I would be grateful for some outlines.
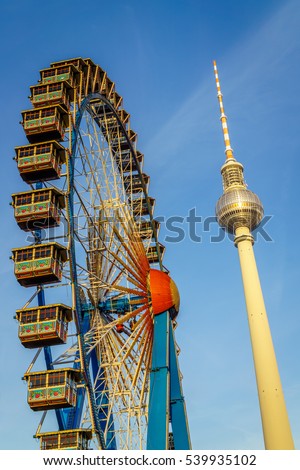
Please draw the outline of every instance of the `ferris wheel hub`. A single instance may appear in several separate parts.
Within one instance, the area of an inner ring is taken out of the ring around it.
[[[152,309],[155,316],[168,310],[169,310],[172,319],[176,317],[179,311],[180,301],[180,297],[178,289],[175,283],[169,275],[162,271],[154,269],[150,269],[148,278],[149,288],[150,293],[152,302]]]

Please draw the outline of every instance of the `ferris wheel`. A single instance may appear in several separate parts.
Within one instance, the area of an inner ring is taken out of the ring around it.
[[[190,440],[178,361],[179,349],[174,338],[179,302],[178,291],[162,262],[165,247],[158,241],[159,223],[153,217],[155,200],[148,195],[149,176],[143,173],[143,155],[136,149],[137,135],[130,127],[130,115],[124,110],[122,97],[115,91],[115,85],[103,70],[90,59],[77,58],[54,63],[40,71],[40,82],[30,87],[32,108],[22,112],[22,123],[28,143],[16,148],[16,159],[20,176],[29,186],[27,190],[12,195],[15,219],[20,228],[28,234],[29,245],[12,249],[15,275],[20,285],[33,290],[27,303],[15,313],[19,328],[19,338],[23,346],[33,351],[33,358],[23,377],[27,385],[27,402],[40,418],[35,436],[40,442],[40,449],[190,449]]]

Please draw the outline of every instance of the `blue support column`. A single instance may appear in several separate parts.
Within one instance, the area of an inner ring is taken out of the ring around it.
[[[77,393],[76,404],[73,408],[66,410],[68,414],[68,420],[66,429],[75,429],[80,427],[82,413],[83,411],[84,401],[86,394],[85,387],[81,387],[77,389]],[[85,313],[84,317],[82,321],[82,328],[84,335],[90,328],[90,321],[89,316]],[[76,354],[73,366],[74,369],[80,369],[81,365],[80,364],[80,355],[78,350]]]
[[[47,370],[53,370],[51,348],[48,346],[43,348],[44,352],[44,354]],[[59,409],[55,410],[55,411],[59,429],[61,430],[65,429],[65,421],[64,417],[63,410]],[[40,289],[37,296],[38,298],[38,305],[40,306],[44,306],[45,304],[45,294],[42,286],[40,286]]]
[[[191,445],[185,403],[182,391],[180,376],[177,357],[175,340],[171,320],[170,322],[170,373],[170,407],[171,419],[174,442],[174,446],[176,450],[186,450],[191,449]]]
[[[96,399],[96,404],[100,408],[98,412],[98,416],[103,434],[105,431],[107,415],[107,411],[109,406],[109,398],[108,393],[103,393],[103,390],[107,387],[106,382],[104,376],[102,376],[103,370],[94,349],[91,354],[91,360],[93,375],[93,380],[96,380],[95,387],[98,392],[98,396]],[[113,417],[112,413],[109,419],[108,430],[106,438],[106,450],[117,450]],[[99,379],[99,369],[101,370]],[[100,399],[100,391],[102,394]],[[97,380],[94,378],[98,377]]]
[[[148,423],[147,450],[164,450],[168,449],[169,417],[169,312],[167,311],[154,317],[154,333],[152,355],[152,366],[150,374],[150,387],[149,406]]]
[[[44,354],[47,370],[53,370],[52,359],[52,355],[51,348],[48,346],[43,348],[44,350]],[[62,410],[59,409],[55,411],[59,428],[61,430],[65,429],[65,418]],[[40,290],[38,292],[38,306],[45,306],[45,293],[43,287],[44,286],[40,286]],[[35,243],[41,243],[42,234],[41,229],[34,230]],[[42,189],[44,183],[40,182],[36,184],[36,189]]]

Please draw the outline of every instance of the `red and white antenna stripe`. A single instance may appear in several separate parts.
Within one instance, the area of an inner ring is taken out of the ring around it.
[[[224,109],[220,84],[218,76],[218,72],[217,68],[216,61],[213,61],[215,77],[217,90],[217,95],[219,103],[221,115],[220,117],[222,125],[224,139],[226,159],[234,158],[233,153],[233,151],[231,147],[229,133],[227,123],[227,118],[224,112]]]

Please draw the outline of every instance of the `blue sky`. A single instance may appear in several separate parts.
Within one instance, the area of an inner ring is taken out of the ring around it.
[[[20,288],[14,278],[9,249],[24,244],[24,235],[14,223],[9,194],[26,189],[13,162],[14,147],[26,142],[20,124],[20,111],[29,107],[29,86],[35,84],[39,77],[38,71],[54,61],[78,56],[90,57],[107,71],[123,98],[125,108],[131,115],[132,128],[139,134],[138,147],[145,155],[145,171],[151,176],[150,195],[156,198],[156,216],[184,218],[185,239],[180,242],[167,242],[165,261],[181,293],[181,311],[176,336],[181,349],[180,362],[192,440],[193,449],[263,449],[263,442],[245,306],[237,251],[227,238],[219,243],[211,243],[211,237],[219,232],[215,223],[205,233],[203,222],[197,224],[196,230],[202,242],[190,240],[186,218],[192,208],[203,219],[214,215],[215,204],[222,191],[220,168],[224,160],[224,151],[212,62],[217,61],[232,145],[236,158],[244,164],[246,180],[250,188],[260,196],[267,215],[273,216],[265,227],[273,242],[267,242],[258,234],[255,252],[296,447],[300,449],[300,367],[299,272],[300,268],[299,233],[299,148],[300,4],[295,0],[244,0],[164,0],[64,1],[40,2],[33,0],[21,1],[11,0],[0,5],[0,50],[2,65],[1,82],[2,98],[0,155],[2,159],[2,170],[0,175],[1,239],[0,265],[2,308],[0,355],[2,375],[0,391],[0,448],[5,449],[30,449],[38,447],[32,438],[40,417],[26,406],[26,385],[20,380],[33,355],[19,345],[14,314],[29,298],[28,290]],[[175,234],[162,227],[161,243],[166,236],[174,238]]]

